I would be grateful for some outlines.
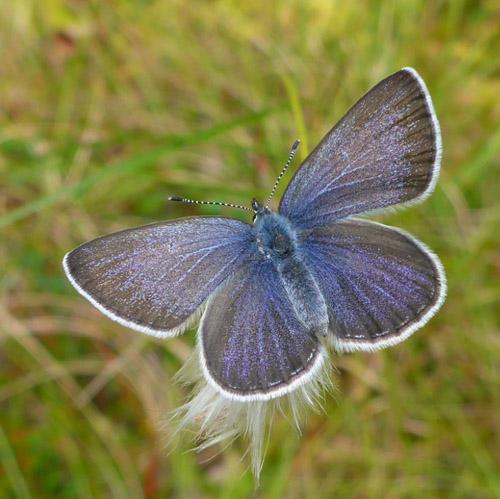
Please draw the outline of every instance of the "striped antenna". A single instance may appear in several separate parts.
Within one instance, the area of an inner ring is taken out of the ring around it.
[[[229,207],[242,209],[244,210],[253,212],[253,210],[247,207],[246,207],[239,205],[225,203],[221,202],[203,201],[199,201],[178,197],[169,197],[168,199],[169,201],[173,201],[187,203],[192,204],[213,205]]]
[[[273,196],[280,181],[291,162],[300,143],[300,139],[297,139],[293,145],[287,162],[286,163],[277,180],[272,190],[268,200],[265,207],[268,208]]]

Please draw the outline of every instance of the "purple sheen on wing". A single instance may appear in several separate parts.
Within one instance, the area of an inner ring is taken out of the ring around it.
[[[330,319],[330,329],[340,340],[372,342],[399,335],[412,324],[417,323],[428,310],[432,309],[442,296],[442,286],[440,272],[435,261],[411,238],[400,231],[371,222],[351,219],[313,230],[303,245],[304,256],[315,275],[328,303]]]
[[[330,223],[348,216],[407,202],[423,196],[431,185],[439,167],[437,159],[439,154],[439,129],[433,113],[427,91],[413,73],[404,69],[388,77],[373,88],[353,106],[304,161],[288,186],[280,204],[280,213],[288,217],[300,228],[310,228]]]
[[[68,255],[68,267],[73,279],[91,298],[115,315],[134,324],[162,332],[176,327],[188,319],[225,278],[244,264],[255,251],[254,241],[251,226],[235,219],[214,217],[193,217],[148,225],[122,231],[102,237],[84,244]]]
[[[209,375],[220,388],[230,393],[247,395],[267,393],[293,383],[309,371],[318,353],[318,340],[306,330],[296,317],[275,268],[269,260],[252,260],[226,282],[208,303],[200,329],[200,337],[204,359]]]

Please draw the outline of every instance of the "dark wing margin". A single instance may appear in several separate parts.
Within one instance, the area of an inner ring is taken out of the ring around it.
[[[304,161],[290,182],[281,201],[279,211],[293,221],[299,228],[310,228],[331,223],[348,216],[408,203],[415,203],[426,199],[433,191],[439,174],[442,149],[440,128],[430,95],[424,82],[413,68],[405,68],[383,80],[364,95],[327,134],[319,144]]]
[[[276,270],[270,261],[252,260],[221,285],[220,289],[210,297],[199,327],[199,348],[203,372],[207,382],[219,392],[232,400],[247,401],[267,400],[284,395],[318,377],[325,359],[325,352],[315,335],[309,333],[296,317]]]
[[[181,333],[200,317],[205,301],[224,279],[241,267],[256,250],[251,226],[236,219],[217,217],[189,217],[176,220],[151,224],[121,231],[101,237],[81,245],[64,257],[63,266],[68,278],[76,290],[107,316],[123,325],[152,336],[167,337]]]
[[[446,294],[446,279],[440,259],[425,245],[404,231],[369,221],[350,219],[326,226],[313,229],[303,246],[305,258],[314,274],[327,302],[330,321],[329,327],[334,348],[339,351],[353,351],[357,350],[372,351],[394,345],[406,339],[429,320],[443,304]]]

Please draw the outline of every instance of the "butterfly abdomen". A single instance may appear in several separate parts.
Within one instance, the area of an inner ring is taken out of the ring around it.
[[[328,328],[328,314],[325,300],[315,279],[300,256],[300,250],[295,230],[289,220],[279,214],[268,212],[257,218],[255,222],[254,229],[258,245],[258,257],[264,260],[271,260],[279,275],[291,304],[298,318],[311,333],[326,336]]]
[[[326,336],[328,329],[328,318],[327,305],[316,281],[302,260],[295,256],[281,261],[277,266],[281,281],[286,291],[287,295],[298,318],[310,332],[318,334],[322,336]]]

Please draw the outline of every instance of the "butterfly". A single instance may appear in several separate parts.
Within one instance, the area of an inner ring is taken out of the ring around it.
[[[201,317],[198,329],[198,343],[193,362],[201,388],[185,408],[187,420],[204,420],[203,426],[215,439],[240,423],[259,437],[262,422],[256,414],[281,397],[299,395],[309,402],[323,382],[330,349],[341,352],[377,350],[400,343],[425,324],[444,303],[447,282],[440,260],[427,246],[405,231],[356,217],[377,210],[421,202],[431,194],[438,179],[441,156],[440,128],[426,84],[413,68],[405,68],[385,78],[362,97],[327,134],[303,162],[286,188],[276,213],[269,206],[276,184],[266,205],[254,199],[250,208],[222,203],[209,203],[243,208],[253,212],[253,224],[222,216],[197,216],[150,224],[113,233],[83,244],[64,256],[63,267],[72,285],[105,315],[125,326],[159,338],[169,338],[184,332]],[[253,456],[259,470],[259,444]],[[295,143],[285,169],[289,164],[299,143]],[[175,201],[193,202],[182,198],[170,198]]]

